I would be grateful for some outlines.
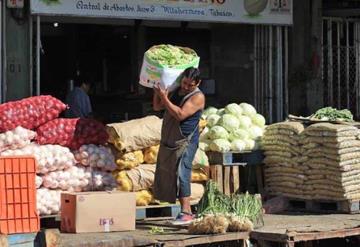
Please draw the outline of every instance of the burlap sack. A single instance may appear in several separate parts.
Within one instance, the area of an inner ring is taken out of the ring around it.
[[[309,136],[316,137],[343,137],[356,136],[358,135],[358,131],[356,130],[357,131],[352,130],[348,130],[348,131],[335,132],[327,131],[306,131],[306,133],[302,133]]]
[[[319,153],[327,155],[339,155],[351,153],[358,152],[360,151],[360,147],[352,147],[337,149],[339,148],[330,148],[322,146],[319,146],[314,148],[306,150],[304,153],[304,155],[311,155],[315,153]]]
[[[306,163],[309,159],[309,157],[307,156],[298,156],[294,158],[293,157],[293,161],[294,161],[300,164],[300,163],[303,164],[301,163]]]
[[[341,166],[339,170],[343,172],[348,172],[356,170],[359,170],[360,168],[360,163],[357,163],[353,164],[345,165]]]
[[[286,136],[279,135],[275,135],[269,136],[264,135],[262,138],[262,143],[267,144],[273,143],[280,144],[285,143],[293,145],[298,145],[298,140],[295,138],[290,138]]]
[[[203,185],[201,184],[195,183],[191,183],[191,200],[198,201],[196,200],[200,200],[203,195],[205,191],[205,189]]]
[[[335,144],[343,142],[356,140],[356,137],[354,136],[349,136],[347,137],[306,137],[303,141],[302,143],[305,145],[309,144],[310,143],[315,143],[320,144],[331,143]]]
[[[273,124],[268,126],[266,129],[267,130],[280,130],[278,129],[289,130],[295,132],[296,134],[300,134],[304,129],[304,125],[302,123],[298,122],[285,121],[287,122],[282,122]]]
[[[320,152],[316,152],[315,150],[313,151],[309,151],[305,153],[307,155],[312,158],[324,158],[332,160],[339,162],[341,162],[360,158],[360,152],[356,152],[341,154],[332,154]]]
[[[276,171],[276,172],[266,170],[265,169],[264,174],[265,179],[269,178],[274,179],[278,179],[276,178],[281,177],[287,179],[300,179],[304,181],[308,178],[303,174],[297,174],[286,172],[280,172]]]
[[[303,193],[299,189],[281,186],[270,186],[272,187],[268,187],[268,190],[272,192],[283,193],[285,193],[290,194],[295,196],[296,195],[303,195]]]
[[[107,125],[107,130],[109,134],[109,142],[113,144],[119,151],[124,152],[128,152],[145,149],[146,148],[160,144],[161,132],[162,120],[155,116],[149,116],[142,118],[133,120],[122,123],[115,123]]]
[[[297,185],[302,184],[304,183],[304,179],[300,177],[296,177],[282,176],[278,175],[280,176],[266,176],[265,179],[265,184],[271,183],[276,184],[278,184],[284,182],[291,182],[297,184]]]
[[[152,165],[140,165],[140,166],[133,169],[127,171],[128,176],[132,182],[133,186],[133,191],[147,190],[151,188],[153,186],[155,174],[156,166]]]
[[[268,174],[273,173],[281,173],[279,172],[286,173],[291,173],[289,174],[293,173],[299,175],[297,174],[302,174],[302,171],[300,169],[285,167],[267,167],[269,168],[265,168],[265,170]]]
[[[310,150],[316,148],[318,148],[322,146],[322,144],[314,143],[303,143],[302,146],[303,150]]]
[[[264,160],[262,161],[266,164],[277,164],[282,163],[293,164],[297,165],[297,162],[292,159],[293,158],[289,158],[278,156],[266,156]]]
[[[342,167],[344,166],[358,164],[360,163],[360,159],[352,159],[344,161],[340,161],[340,162],[330,159],[326,158],[313,158],[308,160],[308,163],[316,163],[321,164],[338,167]]]
[[[286,147],[290,148],[295,147],[299,145],[298,143],[290,142],[286,141],[283,137],[280,141],[279,139],[275,140],[269,140],[269,139],[267,140],[263,138],[261,141],[262,146],[271,145],[275,145],[279,146]]]
[[[311,175],[333,175],[338,173],[340,171],[335,170],[331,170],[324,168],[326,169],[321,170],[315,169],[311,169],[304,171],[304,173],[307,177]]]
[[[298,146],[289,146],[275,145],[263,144],[262,147],[264,151],[273,151],[286,152],[290,153],[294,155],[297,155],[301,153],[300,147]]]
[[[321,132],[325,131],[333,133],[343,132],[350,131],[358,131],[358,129],[356,127],[348,125],[337,124],[327,123],[316,123],[318,124],[313,124],[306,128],[305,132],[307,135],[309,131],[312,131]]]
[[[360,141],[358,140],[348,140],[350,141],[346,141],[339,143],[322,143],[323,146],[327,148],[336,149],[336,148],[338,149],[354,147],[360,147]]]
[[[297,133],[291,130],[281,129],[270,129],[266,128],[264,132],[264,136],[274,136],[279,135],[286,136],[290,138],[294,136],[295,135],[297,135]]]
[[[311,174],[307,176],[308,180],[318,180],[325,179],[326,175],[320,174]]]
[[[295,156],[295,155],[290,152],[282,151],[266,151],[263,153],[267,156],[281,157],[286,158],[291,158]]]

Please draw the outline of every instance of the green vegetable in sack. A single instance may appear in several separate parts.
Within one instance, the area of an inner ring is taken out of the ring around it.
[[[158,45],[151,48],[146,52],[146,56],[150,59],[162,65],[171,67],[172,66],[182,65],[191,63],[193,61],[197,58],[197,54],[193,51],[190,49],[185,49],[181,47],[171,45],[167,44],[161,44],[163,45]]]

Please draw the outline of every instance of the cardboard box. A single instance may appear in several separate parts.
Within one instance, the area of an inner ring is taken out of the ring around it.
[[[126,231],[135,230],[136,212],[136,198],[135,193],[115,191],[109,192],[89,192],[67,193],[61,193],[61,230],[65,232],[74,233],[97,232]]]

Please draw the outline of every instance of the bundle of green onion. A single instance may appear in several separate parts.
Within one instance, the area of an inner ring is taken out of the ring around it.
[[[234,194],[228,197],[219,191],[217,186],[211,179],[206,186],[205,192],[198,206],[197,218],[189,227],[189,232],[196,234],[223,233],[229,231],[235,232],[240,231],[251,231],[255,224],[262,223],[262,207],[261,198],[256,195],[250,195],[249,193],[241,194]]]

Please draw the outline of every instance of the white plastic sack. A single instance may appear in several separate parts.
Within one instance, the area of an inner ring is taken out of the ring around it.
[[[192,61],[187,64],[178,65],[170,67],[171,66],[166,66],[162,65],[157,62],[150,59],[147,55],[147,53],[144,54],[143,62],[140,74],[140,78],[139,83],[146,87],[153,88],[154,85],[159,83],[161,87],[165,89],[168,88],[170,92],[178,87],[179,83],[179,77],[184,70],[190,67],[198,67],[200,59],[201,58],[197,57]],[[192,50],[188,48],[180,48],[185,50],[196,53]],[[153,49],[155,46],[149,49]]]

